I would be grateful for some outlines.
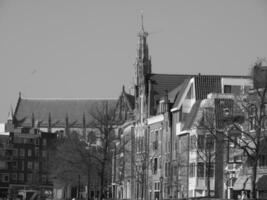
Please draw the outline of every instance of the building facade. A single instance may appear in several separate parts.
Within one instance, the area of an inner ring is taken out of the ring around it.
[[[30,129],[22,128],[20,129],[13,129],[13,130],[2,144],[5,148],[3,150],[4,157],[2,162],[6,164],[1,169],[2,179],[1,184],[5,185],[5,188],[2,193],[2,197],[15,198],[19,196],[24,199],[39,195],[42,198],[53,198],[53,187],[52,182],[48,175],[49,157],[49,152],[52,147],[53,143],[56,139],[56,135],[49,133],[41,132],[37,129]]]

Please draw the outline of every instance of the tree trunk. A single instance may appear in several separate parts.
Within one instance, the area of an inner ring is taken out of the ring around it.
[[[206,177],[207,191],[207,197],[210,197],[210,164],[208,164],[207,174]]]
[[[105,172],[105,162],[106,161],[102,162],[101,170],[100,179],[100,200],[104,199],[103,198],[104,190],[104,186]]]
[[[211,155],[207,155],[210,156],[208,158],[207,169],[206,174],[207,172],[206,177],[207,191],[207,196],[210,197],[210,184],[211,170]]]
[[[142,183],[141,194],[141,200],[143,200],[144,194],[144,182]]]
[[[257,160],[253,162],[252,170],[251,185],[251,197],[249,198],[254,199],[258,198],[257,197],[256,190],[256,184],[257,172],[257,168],[258,164],[257,161],[259,160],[255,159]]]
[[[90,200],[90,171],[88,167],[88,175],[87,179],[88,177],[87,184],[87,200]]]

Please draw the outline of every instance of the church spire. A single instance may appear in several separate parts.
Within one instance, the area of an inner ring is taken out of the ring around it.
[[[139,85],[141,84],[142,80],[146,75],[151,73],[151,60],[149,55],[149,51],[147,42],[148,32],[145,31],[144,24],[144,17],[142,11],[141,14],[141,29],[138,34],[139,40],[137,53],[136,72],[136,84]]]
[[[144,25],[143,12],[141,10],[141,31],[142,33],[146,33],[148,36],[148,32],[147,34],[144,29]]]

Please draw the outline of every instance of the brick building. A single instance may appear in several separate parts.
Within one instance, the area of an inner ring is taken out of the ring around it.
[[[2,197],[16,198],[18,196],[25,198],[29,198],[33,195],[40,195],[44,198],[52,198],[53,185],[48,175],[48,171],[49,155],[48,153],[51,148],[51,146],[56,139],[56,134],[53,134],[45,132],[41,132],[37,129],[31,128],[32,129],[24,128],[19,129],[13,129],[13,131],[1,141],[4,156],[2,161],[3,165],[0,171],[2,177],[0,185],[4,186],[2,193]]]

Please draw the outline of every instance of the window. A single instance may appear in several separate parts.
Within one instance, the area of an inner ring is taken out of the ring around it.
[[[20,149],[20,157],[24,157],[25,155],[25,150],[24,149]]]
[[[19,181],[23,182],[24,180],[24,173],[19,173]]]
[[[16,157],[18,156],[18,150],[17,149],[13,149],[13,156]]]
[[[204,177],[204,163],[200,162],[197,164],[197,177]]]
[[[166,161],[165,164],[165,177],[168,177],[168,166]]]
[[[154,169],[153,170],[154,174],[157,174],[158,164],[158,159],[156,158],[154,158]]]
[[[27,165],[27,169],[32,169],[33,167],[33,163],[30,161],[28,161]]]
[[[35,170],[39,170],[39,163],[37,162],[35,162],[34,166]]]
[[[170,166],[170,162],[166,162],[165,165],[165,177],[167,177],[171,175],[171,172],[170,169],[171,171]]]
[[[31,173],[28,173],[27,176],[27,182],[32,182],[32,177],[33,177]]]
[[[48,145],[47,144],[47,140],[44,138],[43,137],[42,144],[44,146]]]
[[[30,149],[28,149],[28,157],[31,157],[32,155],[32,150]]]
[[[169,161],[168,164],[168,174],[170,177],[172,173],[171,170],[171,166]]]
[[[190,163],[189,166],[189,177],[195,177],[195,163]]]
[[[160,189],[160,182],[155,182],[154,185],[154,189],[155,191],[159,191]]]
[[[267,116],[263,117],[262,122],[262,126],[261,124],[262,129],[265,129],[266,131],[267,127]]]
[[[211,150],[209,151],[213,151],[215,146],[214,145],[214,137],[211,135],[207,135],[206,138],[206,149]]]
[[[195,135],[191,135],[190,138],[190,150],[195,150],[196,148],[196,141],[197,139]]]
[[[210,163],[206,163],[206,177],[214,177],[214,163],[212,162]]]
[[[24,168],[24,161],[21,161],[21,169],[23,172]]]
[[[37,147],[36,146],[35,150],[34,154],[35,152],[35,157],[38,158],[39,156],[39,148]]]
[[[255,120],[257,113],[257,106],[253,104],[252,104],[249,109],[249,126],[250,130],[253,130],[251,131],[255,130],[256,122],[256,118]]]
[[[17,174],[16,173],[12,173],[11,176],[11,180],[15,182],[17,181]]]
[[[46,175],[42,175],[42,183],[44,183],[45,185],[46,181]]]
[[[42,152],[42,157],[45,158],[46,158],[47,154],[47,153],[44,149]]]
[[[154,141],[153,144],[153,150],[158,150],[158,141]]]
[[[267,167],[267,155],[260,155],[259,158],[259,167]]]
[[[17,162],[12,162],[12,169],[15,170],[17,169]]]
[[[204,135],[198,135],[197,141],[197,145],[198,149],[203,150],[204,149],[204,145],[205,137]]]
[[[9,182],[9,175],[7,174],[2,174],[2,178],[1,176],[2,180],[0,181],[5,182]]]
[[[157,129],[155,132],[155,140],[158,141],[159,131]]]
[[[224,85],[224,93],[231,93],[231,85]]]

